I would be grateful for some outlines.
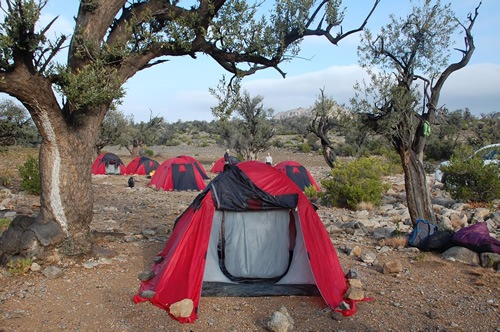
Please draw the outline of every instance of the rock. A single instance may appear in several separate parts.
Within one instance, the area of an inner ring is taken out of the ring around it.
[[[358,246],[356,246],[349,251],[349,256],[351,256],[360,257],[362,253],[362,249]]]
[[[91,269],[98,266],[99,264],[99,262],[94,260],[90,260],[86,262],[85,262],[82,264],[84,268],[89,269]]]
[[[387,227],[379,227],[374,230],[372,234],[372,237],[377,240],[382,239],[390,238],[396,229],[395,227],[389,226]]]
[[[455,246],[445,251],[440,255],[445,259],[451,261],[456,261],[471,265],[479,265],[480,261],[479,254],[473,251],[463,247]]]
[[[270,320],[267,324],[268,330],[275,332],[288,332],[293,331],[294,325],[294,320],[289,314],[285,307],[280,307],[279,311],[275,311],[272,315]]]
[[[362,283],[360,279],[348,279],[348,284],[352,287],[360,288],[361,289],[363,288]]]
[[[383,273],[386,274],[397,274],[403,271],[403,268],[401,262],[398,260],[392,260],[394,261],[389,261],[384,264],[383,267]]]
[[[349,279],[359,279],[360,277],[360,272],[355,269],[349,269],[349,270],[346,275],[346,278]]]
[[[50,266],[42,270],[42,274],[46,277],[50,279],[55,279],[61,277],[64,273],[64,271],[60,268],[54,266]]]
[[[492,253],[488,253],[484,252],[486,253],[481,253],[480,256],[481,266],[486,267],[491,267],[498,271],[500,264],[500,254]]]
[[[152,271],[144,271],[138,275],[138,279],[142,281],[146,281],[152,279],[155,275],[156,274]]]
[[[41,271],[41,267],[38,263],[34,262],[33,262],[30,267],[30,270],[34,272],[38,272]]]
[[[459,213],[458,212],[454,212],[452,213],[451,213],[449,218],[450,218],[451,225],[453,230],[458,230],[468,225],[468,219],[467,215],[463,212]]]
[[[153,298],[155,295],[157,293],[151,290],[145,290],[141,292],[140,296],[144,298]]]
[[[194,302],[190,299],[183,299],[183,300],[176,302],[169,306],[169,313],[175,317],[185,318],[190,317],[193,311],[194,307]]]
[[[483,221],[487,219],[490,214],[490,209],[486,208],[476,208],[474,212],[474,219],[478,219]]]
[[[360,288],[356,287],[349,287],[345,294],[345,297],[356,301],[360,301],[364,299],[365,297],[364,291]]]
[[[360,257],[362,261],[368,264],[375,262],[376,258],[376,254],[370,251],[366,251],[368,252],[363,253]]]

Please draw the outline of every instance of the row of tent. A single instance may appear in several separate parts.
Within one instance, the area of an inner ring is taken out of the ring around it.
[[[168,159],[161,164],[154,160],[148,157],[135,157],[126,167],[117,155],[108,152],[99,155],[92,165],[92,174],[96,175],[103,174],[130,175],[152,175],[150,183],[148,185],[156,189],[162,189],[168,191],[175,190],[179,191],[188,190],[202,191],[206,185],[204,181],[210,179],[201,163],[193,157],[184,155]],[[287,160],[277,164],[274,168],[286,174],[303,192],[307,186],[314,186],[318,192],[320,189],[317,183],[307,169],[296,161]],[[226,165],[223,157],[214,163],[210,171],[213,173],[221,173]],[[235,164],[239,161],[236,160],[230,164]]]

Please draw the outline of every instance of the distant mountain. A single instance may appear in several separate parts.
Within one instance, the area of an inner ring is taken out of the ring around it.
[[[305,116],[310,114],[311,112],[311,108],[306,108],[298,107],[300,108],[293,109],[286,111],[280,112],[274,115],[273,119],[278,120],[286,119],[287,118]]]

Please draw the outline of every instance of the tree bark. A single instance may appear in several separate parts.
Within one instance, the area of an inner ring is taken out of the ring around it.
[[[424,168],[416,153],[410,149],[405,149],[403,148],[399,151],[404,172],[406,196],[408,208],[413,225],[415,225],[417,219],[424,219],[434,223],[435,218],[432,212],[432,204],[429,192],[427,188],[426,176]]]
[[[95,154],[95,144],[102,120],[109,105],[102,105],[86,111],[82,122],[77,122],[66,119],[55,98],[51,93],[50,82],[46,80],[39,80],[34,84],[28,79],[23,79],[20,71],[18,81],[13,81],[19,93],[19,98],[28,109],[42,137],[42,141],[39,153],[39,172],[41,188],[40,211],[34,218],[23,216],[16,218],[0,238],[0,263],[4,263],[14,256],[35,257],[42,259],[53,254],[56,247],[61,255],[76,255],[89,252],[91,248],[90,224],[93,216],[93,200],[91,167]]]

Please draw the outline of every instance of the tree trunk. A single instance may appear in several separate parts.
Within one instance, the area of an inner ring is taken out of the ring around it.
[[[0,239],[0,262],[5,263],[13,257],[18,256],[43,259],[54,254],[56,247],[58,254],[71,256],[87,253],[91,250],[92,242],[90,231],[90,225],[93,215],[93,201],[91,167],[95,154],[95,141],[98,133],[99,123],[103,116],[86,116],[85,123],[71,126],[66,123],[62,117],[59,109],[46,112],[47,108],[41,107],[35,115],[41,115],[37,120],[37,125],[43,138],[39,153],[39,170],[41,185],[40,210],[37,217],[17,216]]]
[[[435,218],[432,212],[432,205],[430,195],[427,186],[425,171],[423,165],[420,161],[417,154],[410,149],[401,149],[399,152],[401,157],[405,180],[405,186],[407,198],[407,203],[411,219],[414,226],[417,219],[423,219],[434,222]]]
[[[323,156],[326,162],[330,168],[334,168],[334,163],[336,160],[336,155],[333,149],[330,144],[322,139],[321,141],[322,147]]]

